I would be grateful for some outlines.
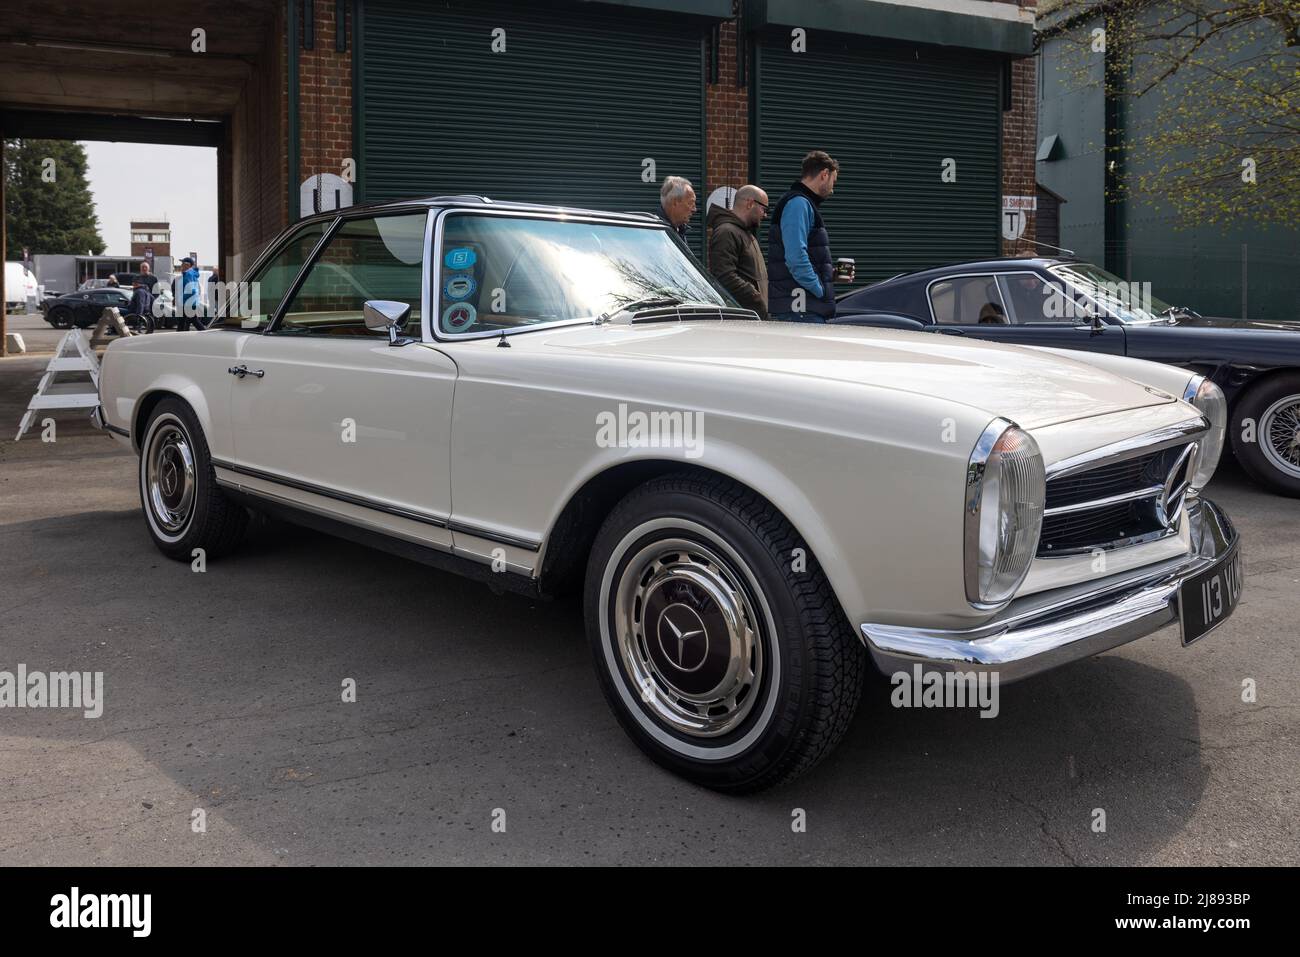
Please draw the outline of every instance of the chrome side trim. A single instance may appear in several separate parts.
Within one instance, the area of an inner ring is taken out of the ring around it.
[[[448,519],[444,516],[435,516],[387,504],[373,499],[294,479],[278,474],[213,459],[213,466],[222,469],[349,504],[377,511],[440,528],[448,528]]]
[[[1210,429],[1210,423],[1203,415],[1168,426],[1060,460],[1046,468],[1046,478],[1049,482],[1053,479],[1091,469],[1099,465],[1122,460],[1161,450],[1199,436]]]
[[[297,500],[262,489],[255,489],[217,478],[217,484],[252,499],[264,500],[297,511],[325,518],[343,525],[349,525],[382,536],[449,554],[454,553],[451,545],[407,535],[388,527],[353,516],[343,515],[335,511]]]
[[[439,528],[474,536],[492,542],[535,552],[540,550],[541,542],[501,532],[478,525],[390,505],[384,502],[277,474],[224,461],[213,460],[215,467],[290,488]],[[240,486],[242,490],[251,494],[270,494]]]
[[[532,551],[540,551],[541,541],[515,536],[489,529],[473,524],[453,519],[448,522],[448,527],[453,533],[457,532],[481,538],[501,544],[508,545]]]

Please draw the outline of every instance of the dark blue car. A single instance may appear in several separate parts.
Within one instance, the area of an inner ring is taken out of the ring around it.
[[[1186,307],[1172,306],[1152,296],[1148,286],[1128,283],[1090,263],[1076,259],[1024,258],[963,263],[900,275],[850,293],[839,299],[836,323],[874,325],[980,338],[1019,344],[1111,353],[1181,366],[1207,376],[1223,390],[1228,400],[1233,451],[1245,470],[1257,480],[1282,494],[1300,497],[1300,323],[1264,322],[1202,317]]]

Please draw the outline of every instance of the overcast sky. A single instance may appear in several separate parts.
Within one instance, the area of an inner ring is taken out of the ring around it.
[[[171,222],[173,262],[195,250],[202,265],[215,263],[217,255],[217,152],[215,148],[125,143],[84,142],[88,157],[88,178],[95,204],[106,254],[126,256],[130,251],[129,223],[133,220],[155,220]]]

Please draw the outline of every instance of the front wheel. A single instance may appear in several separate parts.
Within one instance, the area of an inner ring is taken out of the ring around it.
[[[65,309],[56,309],[49,314],[48,321],[55,329],[65,330],[71,328],[73,324],[73,318],[71,312]]]
[[[151,413],[142,442],[139,469],[139,491],[149,532],[159,550],[169,557],[180,560],[192,560],[195,549],[202,549],[208,558],[217,557],[230,551],[238,544],[247,523],[247,511],[226,497],[216,483],[215,474],[205,437],[194,413],[188,404],[177,398],[167,398],[158,403]]]
[[[626,731],[651,759],[694,782],[723,791],[754,791],[794,779],[826,756],[847,730],[860,696],[867,659],[811,552],[777,510],[759,495],[720,477],[683,473],[652,480],[634,491],[615,508],[598,533],[589,562],[585,593],[587,629],[602,690]]]
[[[1250,388],[1238,403],[1233,418],[1232,440],[1234,452],[1245,470],[1255,479],[1275,491],[1293,497],[1300,497],[1300,373],[1288,373],[1274,376]]]

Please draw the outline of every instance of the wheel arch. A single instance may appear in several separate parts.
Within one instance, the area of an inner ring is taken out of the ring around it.
[[[716,460],[705,466],[679,459],[647,458],[605,464],[578,482],[544,535],[538,565],[539,588],[546,594],[561,594],[581,582],[587,559],[599,528],[617,503],[638,486],[651,479],[668,473],[689,472],[720,477],[765,498],[789,522],[815,558],[845,612],[863,603],[857,584],[847,572],[849,566],[828,530],[827,523],[820,520],[809,501],[787,477],[755,460],[742,469],[737,462],[719,468],[717,459],[727,458],[710,454]],[[711,454],[719,451],[716,443],[711,446]]]
[[[184,383],[177,381],[156,384],[145,391],[136,400],[131,417],[131,442],[138,455],[141,451],[141,444],[146,426],[155,408],[165,399],[174,398],[186,403],[194,413],[205,435],[205,439],[211,435],[211,422],[206,402],[196,386],[185,387]]]
[[[1238,406],[1241,401],[1258,389],[1272,383],[1276,379],[1289,375],[1300,376],[1300,367],[1294,366],[1287,367],[1283,366],[1261,371],[1245,380],[1233,385],[1231,392],[1228,397],[1230,415],[1235,415]]]

